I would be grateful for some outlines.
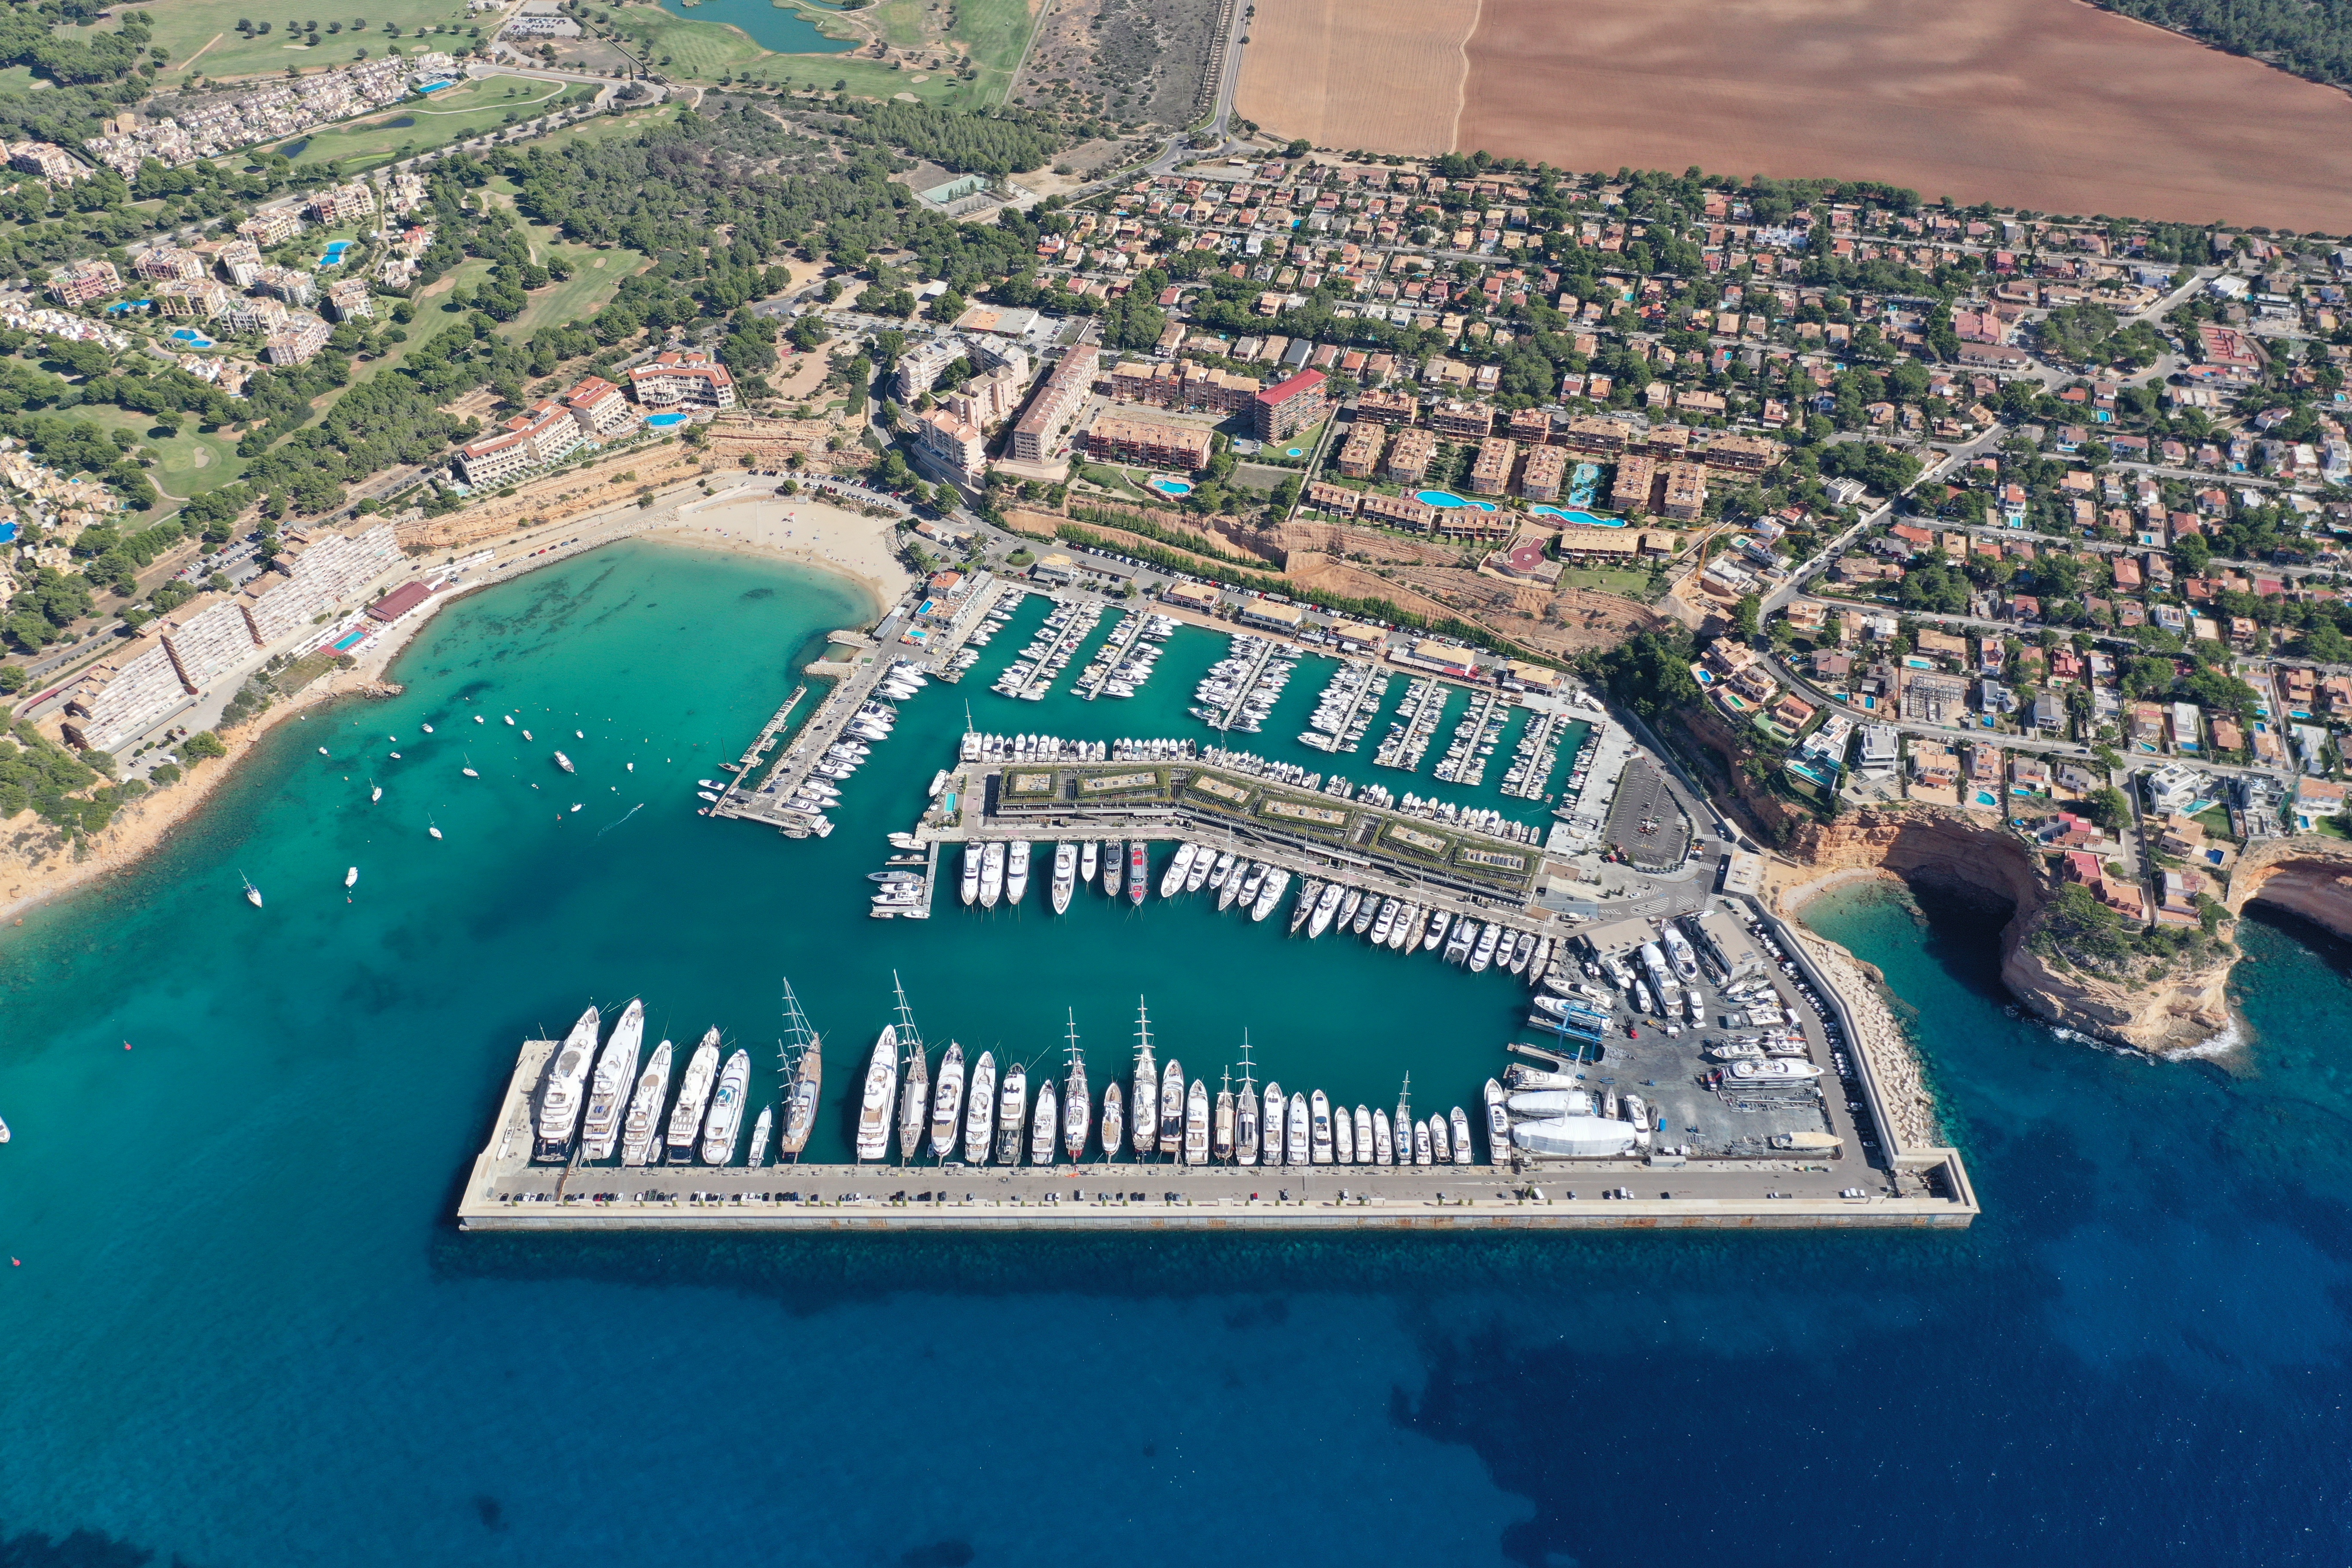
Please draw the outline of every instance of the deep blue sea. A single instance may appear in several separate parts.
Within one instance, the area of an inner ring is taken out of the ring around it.
[[[1866,889],[1815,903],[1812,923],[1882,968],[1911,1011],[1987,1214],[1964,1235],[1646,1235],[1524,1238],[716,1239],[459,1235],[446,1217],[523,1037],[642,994],[653,1028],[685,1042],[713,1023],[762,1056],[787,974],[832,1049],[819,1154],[841,1148],[840,1096],[900,976],[929,1037],[1050,1059],[1074,1014],[1099,1082],[1123,1060],[1138,996],[1192,1074],[1222,1070],[1247,1029],[1262,1073],[1383,1104],[1410,1069],[1421,1104],[1464,1099],[1494,1068],[1517,1012],[1513,984],[1213,914],[1202,900],[971,912],[947,903],[929,923],[867,921],[865,883],[964,723],[1107,736],[1171,732],[1221,637],[1183,635],[1135,702],[1012,704],[986,689],[1043,610],[1033,605],[962,687],[926,691],[850,790],[831,839],[802,842],[694,815],[694,782],[733,755],[835,628],[869,612],[830,579],[741,558],[634,544],[584,557],[446,609],[398,664],[407,693],[282,724],[230,790],[142,868],[0,932],[0,1565],[798,1563],[879,1568],[1272,1560],[1310,1564],[2341,1563],[2352,1558],[2350,948],[2300,924],[2246,922],[2245,1045],[2228,1058],[2158,1063],[2068,1043],[2005,1012],[1984,912]],[[1283,753],[1328,668],[1309,661],[1260,748]]]

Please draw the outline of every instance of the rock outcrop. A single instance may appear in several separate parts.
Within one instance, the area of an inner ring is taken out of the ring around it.
[[[2148,961],[2152,972],[2133,979],[2104,976],[2038,950],[2032,941],[2055,891],[2032,849],[2006,830],[1977,822],[1963,812],[1916,807],[1900,811],[1863,810],[1826,824],[1808,822],[1791,837],[1789,858],[1825,871],[1850,868],[1885,869],[1907,881],[1960,887],[2011,909],[2001,933],[2003,982],[2024,1007],[2053,1023],[2142,1050],[2158,1051],[2197,1043],[2231,1026],[2226,989],[2231,960],[2195,965]],[[2352,934],[2352,883],[2341,895],[2341,929]],[[2341,872],[2352,879],[2352,846],[2346,846]]]
[[[2224,900],[2234,914],[2255,901],[2271,903],[2309,920],[2342,938],[2352,939],[2352,843],[2330,837],[2306,835],[2263,841],[2249,849],[2233,869]]]

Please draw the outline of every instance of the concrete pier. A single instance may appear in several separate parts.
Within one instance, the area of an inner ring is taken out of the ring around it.
[[[1885,1173],[1858,1162],[1532,1162],[1515,1165],[1201,1167],[1122,1158],[1050,1166],[866,1163],[739,1167],[535,1164],[530,1161],[531,1100],[556,1041],[527,1041],[457,1207],[461,1229],[546,1230],[1431,1230],[1962,1227],[1979,1210],[1957,1155],[1925,1170]]]

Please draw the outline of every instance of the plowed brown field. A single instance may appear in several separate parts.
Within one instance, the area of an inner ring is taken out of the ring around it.
[[[1331,147],[1419,153],[1448,143],[1580,169],[1700,165],[1721,174],[1875,178],[1966,201],[1987,200],[2051,212],[2252,224],[2337,233],[2352,229],[2352,97],[2070,0],[1452,0],[1407,11],[1391,0],[1260,0],[1241,84],[1243,111],[1267,128]],[[1448,37],[1468,25],[1466,82]]]
[[[1287,137],[1304,136],[1320,147],[1402,153],[1433,153],[1450,151],[1465,70],[1465,44],[1479,15],[1479,0],[1259,0],[1243,58],[1235,104],[1240,114]]]

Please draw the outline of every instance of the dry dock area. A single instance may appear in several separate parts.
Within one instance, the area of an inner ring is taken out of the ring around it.
[[[1239,1168],[1125,1160],[1046,1166],[927,1164],[594,1167],[530,1163],[530,1119],[536,1088],[556,1042],[527,1042],[457,1208],[461,1229],[1074,1230],[1175,1229],[1393,1229],[1954,1227],[1969,1225],[1979,1208],[1958,1157],[1947,1150],[1889,1173],[1854,1161],[1656,1163],[1626,1160],[1391,1168],[1367,1165]]]

